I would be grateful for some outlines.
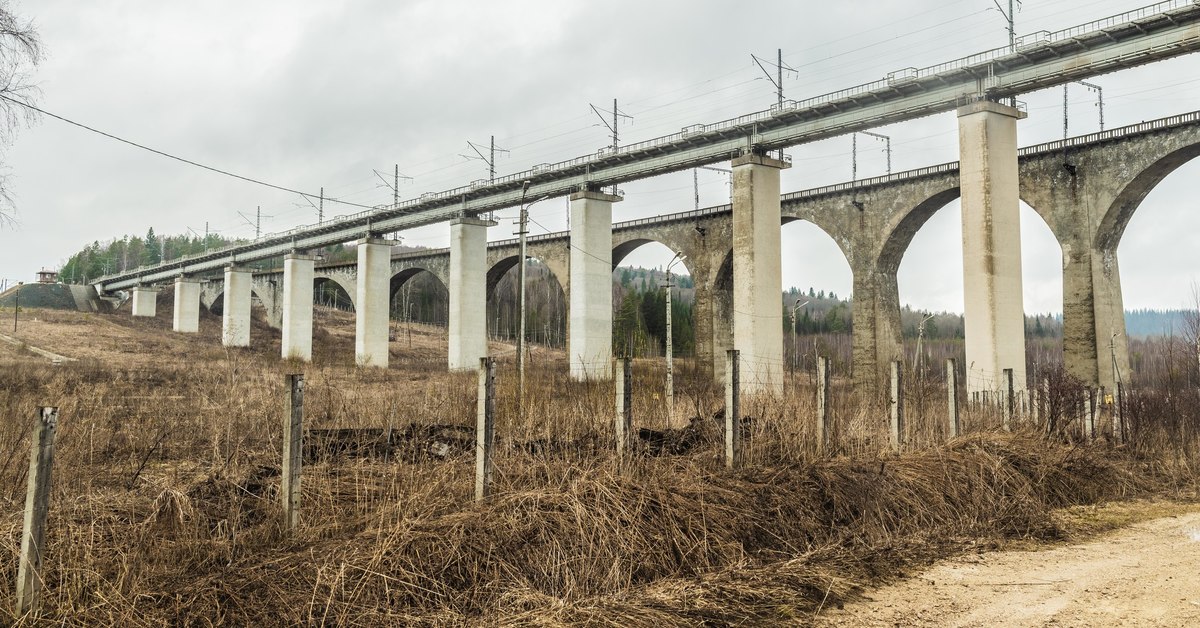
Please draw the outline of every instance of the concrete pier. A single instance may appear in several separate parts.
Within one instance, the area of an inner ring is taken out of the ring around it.
[[[283,278],[282,332],[281,352],[283,360],[292,359],[308,362],[312,357],[313,304],[314,271],[315,257],[293,253],[284,257]]]
[[[132,290],[132,305],[131,303],[132,316],[137,317],[156,317],[156,303],[158,291],[159,290],[143,286],[135,286]]]
[[[571,232],[570,237],[570,294],[568,348],[571,377],[577,380],[611,378],[612,336],[612,204],[620,201],[622,197],[591,191],[574,193],[570,199]]]
[[[230,265],[224,272],[225,282],[222,311],[222,344],[227,347],[248,347],[250,343],[250,322],[252,298],[252,286],[253,276],[251,270]]]
[[[960,177],[963,234],[965,350],[968,392],[1000,390],[1003,370],[1012,368],[1016,388],[1023,391],[1026,379],[1021,255],[1017,139],[1016,122],[1026,115],[1011,107],[982,100],[959,109]]]
[[[451,370],[478,369],[480,358],[487,357],[486,298],[487,255],[487,227],[496,223],[472,218],[460,218],[451,222],[450,229],[451,233],[449,267],[449,343],[448,366]]]
[[[357,241],[358,269],[356,300],[356,362],[357,366],[386,368],[389,362],[390,281],[391,277],[390,261],[392,242],[384,239],[371,238]]]
[[[181,333],[197,333],[199,323],[200,297],[201,285],[199,280],[186,277],[176,277],[174,284],[173,331]]]
[[[752,154],[732,160],[733,186],[732,194],[733,216],[733,346],[739,351],[741,384],[743,392],[765,392],[779,394],[783,393],[783,317],[782,312],[780,171],[789,166],[784,162],[760,155]]]

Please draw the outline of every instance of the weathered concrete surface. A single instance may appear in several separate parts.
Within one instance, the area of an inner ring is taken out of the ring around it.
[[[174,284],[173,331],[180,333],[197,333],[199,329],[200,300],[201,284],[197,279],[185,277],[177,277]]]
[[[570,201],[571,222],[570,283],[574,287],[569,296],[568,354],[571,378],[579,380],[592,379],[608,379],[612,377],[612,204],[621,200],[618,196],[588,191],[572,195]]]
[[[282,359],[293,359],[308,362],[312,358],[314,268],[315,260],[311,255],[291,254],[284,258],[283,280],[281,354]]]
[[[156,305],[158,290],[147,286],[135,286],[132,290],[131,310],[134,317],[155,317],[156,313]]]
[[[479,369],[479,359],[487,356],[486,295],[487,228],[495,223],[476,219],[461,218],[451,222],[450,228],[451,236],[449,296],[449,342],[448,365],[451,370]]]
[[[222,344],[227,347],[246,347],[250,345],[250,319],[252,300],[252,289],[253,275],[249,269],[231,266],[225,269],[225,278],[224,301],[222,311]]]
[[[782,303],[780,171],[788,166],[784,162],[754,154],[732,160],[733,248],[734,346],[740,353],[742,390],[751,393],[761,391],[780,395],[783,390]]]
[[[1025,348],[1020,227],[1020,209],[1016,122],[1025,115],[1011,107],[984,101],[965,106],[958,111],[962,210],[966,384],[967,392],[1000,390],[1003,370],[1012,369],[1017,390],[1025,389]]]
[[[357,366],[387,368],[389,361],[389,338],[391,261],[390,256],[392,241],[378,239],[365,239],[357,242],[358,264],[356,307],[356,362]]]

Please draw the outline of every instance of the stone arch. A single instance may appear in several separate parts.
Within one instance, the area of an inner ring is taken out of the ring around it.
[[[323,292],[332,293],[335,307],[348,304],[350,311],[357,311],[357,292],[356,285],[350,282],[348,278],[333,274],[319,273],[314,276],[313,288],[314,294],[314,303],[318,302],[317,297],[318,293]]]
[[[653,243],[660,244],[672,251],[683,252],[685,256],[681,263],[687,270],[690,276],[695,276],[692,269],[694,262],[686,247],[676,245],[658,238],[635,237],[620,241],[614,245],[612,252],[612,269],[616,270],[624,259],[631,253],[641,247]]]
[[[1119,192],[1102,217],[1096,232],[1094,244],[1097,250],[1104,252],[1115,252],[1131,218],[1149,193],[1168,176],[1180,167],[1200,155],[1200,142],[1196,142],[1170,152],[1155,160],[1132,177]]]
[[[561,309],[554,305],[547,311],[541,327],[527,330],[531,341],[554,346],[565,346],[569,312],[569,298],[568,287],[559,273],[566,270],[557,270],[554,264],[533,252],[527,252],[527,259],[537,260],[552,280],[550,289],[555,292],[546,295],[546,300],[552,303],[561,303]],[[489,332],[503,339],[515,338],[516,323],[519,319],[510,301],[507,307],[502,307],[500,295],[497,289],[504,277],[517,266],[519,256],[515,254],[501,255],[487,270],[485,287],[488,328]]]
[[[206,306],[211,313],[218,314],[222,313],[223,298],[225,290],[223,281],[221,282],[216,282],[220,287],[208,292],[209,295]],[[264,308],[269,318],[272,308],[273,300],[265,295],[260,287],[252,282],[251,287],[251,291],[254,298],[257,299],[259,305]],[[204,294],[202,291],[202,302]]]
[[[446,280],[433,269],[425,266],[411,266],[394,272],[389,282],[389,306],[394,313],[396,307],[401,307],[401,318],[408,319],[413,312],[404,312],[402,307],[397,304],[397,296],[404,287],[414,280],[426,278],[432,278],[438,297],[433,304],[434,314],[421,319],[420,306],[409,306],[417,308],[418,320],[436,324],[444,324],[448,323],[449,303],[449,292]]]

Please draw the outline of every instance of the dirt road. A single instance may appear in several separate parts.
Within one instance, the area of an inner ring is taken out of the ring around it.
[[[912,578],[870,593],[868,600],[821,613],[817,626],[962,626],[1200,626],[1200,511],[1139,523],[1093,541],[1038,551],[1008,551],[959,557],[937,565]]]

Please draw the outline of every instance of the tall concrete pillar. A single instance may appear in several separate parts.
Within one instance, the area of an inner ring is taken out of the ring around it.
[[[1012,368],[1015,388],[1024,390],[1026,382],[1016,122],[1026,115],[1016,109],[984,100],[959,109],[960,168],[963,236],[967,391],[1000,391],[1003,370]]]
[[[186,277],[177,277],[174,284],[173,331],[181,333],[198,333],[200,305],[200,280]]]
[[[156,317],[156,303],[158,291],[152,288],[138,285],[132,289],[132,303],[131,308],[133,317]]]
[[[574,193],[570,200],[571,227],[570,240],[570,302],[568,344],[571,377],[577,380],[611,378],[612,314],[612,204],[621,201],[620,197],[592,191]]]
[[[314,265],[316,259],[312,256],[293,253],[284,257],[282,312],[282,333],[281,352],[283,360],[292,359],[308,362],[312,360]]]
[[[356,308],[356,364],[360,366],[387,368],[389,361],[389,345],[391,254],[392,243],[388,240],[371,238],[360,240],[356,243],[358,255],[358,268]]]
[[[712,295],[711,320],[712,360],[714,382],[724,385],[727,363],[727,351],[734,348],[733,334],[734,316],[732,277],[732,270],[728,277],[722,277],[718,270],[718,277],[714,284]]]
[[[230,265],[224,270],[225,284],[223,300],[222,333],[223,345],[227,347],[249,347],[250,337],[252,293],[252,284],[253,278],[251,270]]]
[[[480,359],[488,354],[486,315],[487,227],[495,223],[473,218],[460,218],[451,222],[449,282],[449,343],[448,366],[451,370],[478,369]]]
[[[784,162],[760,155],[751,154],[733,160],[733,189],[732,194],[733,216],[733,344],[740,352],[740,378],[743,392],[783,393],[783,320],[782,307],[780,170],[789,166]]]
[[[1116,252],[1100,252],[1087,243],[1079,243],[1079,246],[1064,247],[1063,287],[1064,291],[1064,361],[1067,372],[1092,386],[1101,386],[1110,391],[1115,390],[1118,379],[1128,382],[1130,372],[1122,293]]]

